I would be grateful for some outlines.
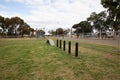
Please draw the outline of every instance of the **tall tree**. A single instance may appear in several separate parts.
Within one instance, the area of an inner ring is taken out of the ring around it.
[[[86,19],[88,20],[88,21],[92,23],[93,28],[99,31],[100,35],[100,40],[101,38],[101,33],[104,32],[105,32],[106,28],[106,21],[107,15],[106,11],[103,11],[97,14],[95,12],[91,13],[90,17]]]
[[[52,35],[56,35],[56,31],[52,30],[48,31],[48,33]]]
[[[18,34],[17,31],[18,33],[18,28],[24,25],[24,26],[27,26],[23,24],[25,23],[24,22],[21,18],[17,17],[12,17],[11,20],[11,24],[12,28],[11,26],[12,31],[11,29],[12,33],[13,34],[17,35]]]
[[[71,27],[76,29],[76,31],[75,32],[77,36],[78,37],[81,32],[84,36],[85,33],[89,33],[92,32],[92,28],[91,24],[87,21],[81,21],[80,23],[76,24],[75,24]]]
[[[116,32],[119,28],[120,30],[120,0],[101,0],[101,4],[102,4],[104,8],[106,8],[109,14],[109,17],[108,18],[110,22],[108,23],[112,23],[111,26],[113,26],[113,27]]]
[[[67,35],[70,31],[70,29],[65,29],[64,31],[64,35]]]
[[[39,30],[37,30],[37,38],[40,37],[45,37],[45,31],[41,29]]]
[[[57,30],[56,28],[56,34],[60,36],[63,36],[64,34],[64,30],[62,28],[58,28]]]
[[[12,25],[11,27],[11,22],[10,18],[5,18],[5,24],[3,25],[5,25],[8,36],[11,34],[11,29]]]
[[[5,23],[5,18],[1,16],[0,17],[0,27],[1,27],[3,31],[1,32],[4,34],[6,30]]]
[[[26,23],[22,23],[18,29],[19,33],[21,36],[22,38],[24,34],[25,36],[25,34],[28,35],[30,34],[31,30],[30,26]]]
[[[4,35],[8,34],[9,36],[13,35],[12,36],[14,35],[14,37],[17,37],[17,35],[22,35],[23,36],[25,34],[29,35],[31,31],[32,33],[34,30],[34,29],[30,27],[27,23],[23,22],[25,21],[19,17],[5,18],[1,16],[0,17],[0,26],[2,29],[2,30],[1,34],[5,34]]]

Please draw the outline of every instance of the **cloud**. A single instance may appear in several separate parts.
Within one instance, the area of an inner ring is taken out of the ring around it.
[[[71,28],[75,23],[79,23],[81,21],[86,20],[87,16],[88,18],[90,14],[95,11],[95,12],[99,12],[105,9],[100,4],[100,0],[4,0],[9,3],[11,2],[15,2],[23,4],[30,9],[28,11],[29,14],[27,16],[22,13],[18,13],[18,15],[24,19],[25,19],[25,21],[33,27],[36,28],[41,28],[45,26],[47,30],[48,29],[56,29],[58,27],[67,28]],[[17,13],[12,12],[12,13],[17,14]]]

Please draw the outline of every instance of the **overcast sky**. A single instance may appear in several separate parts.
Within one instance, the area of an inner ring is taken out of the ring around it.
[[[57,28],[61,27],[65,29],[70,28],[76,23],[80,23],[78,22],[86,20],[87,16],[88,18],[92,12],[96,12],[98,13],[104,10],[105,10],[100,3],[101,0],[0,0],[0,15],[6,17],[11,17],[18,16],[22,18],[26,22],[33,28],[36,29],[36,28],[41,29],[45,28],[46,31],[51,30],[53,30]]]

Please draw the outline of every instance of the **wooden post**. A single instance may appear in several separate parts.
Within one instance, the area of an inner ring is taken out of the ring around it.
[[[71,51],[71,41],[69,41],[68,44],[68,52],[70,55]]]
[[[64,39],[63,44],[63,49],[65,52],[66,46],[66,41]]]
[[[57,40],[57,48],[58,46],[58,38]]]
[[[75,47],[75,57],[79,56],[78,55],[78,42],[76,42]]]
[[[62,40],[60,40],[60,50],[62,47]]]

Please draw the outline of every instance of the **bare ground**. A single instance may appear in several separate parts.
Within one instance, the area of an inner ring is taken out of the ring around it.
[[[79,38],[79,39],[72,37],[74,38],[66,37],[63,39],[71,40],[75,40],[83,42],[96,44],[107,45],[116,47],[120,46],[120,42],[119,44],[118,39],[100,39],[102,40],[95,38],[96,39],[92,38],[84,38],[86,39]],[[64,38],[60,38],[58,39],[62,39]]]
[[[95,39],[82,39],[80,40],[88,43],[93,43],[97,44],[108,45],[117,47],[118,45],[118,41],[113,39],[105,39],[107,40],[103,39],[105,40]]]

